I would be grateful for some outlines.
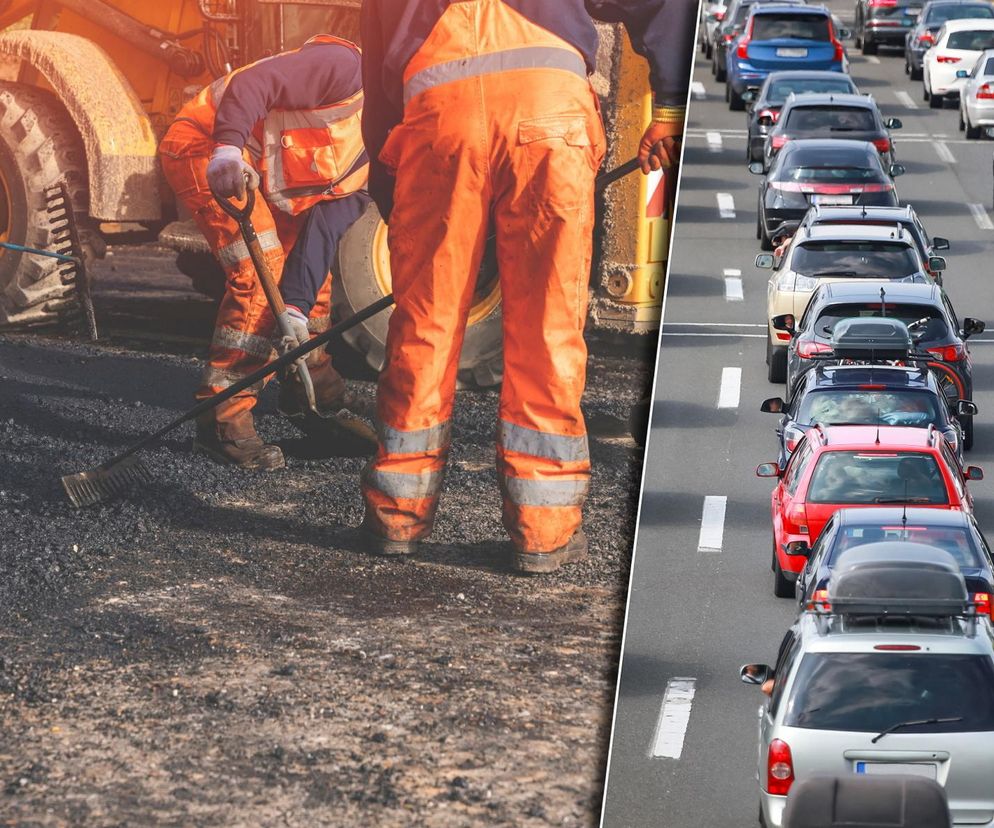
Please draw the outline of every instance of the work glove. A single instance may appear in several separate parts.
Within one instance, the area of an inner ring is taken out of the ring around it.
[[[647,174],[654,170],[676,167],[680,158],[680,147],[685,117],[685,107],[654,107],[653,118],[643,135],[638,148],[638,160],[643,173]]]
[[[246,185],[253,190],[258,189],[260,182],[259,173],[245,161],[241,150],[233,146],[220,144],[214,150],[207,168],[207,180],[213,192],[222,197],[243,200],[246,195]]]
[[[283,346],[284,352],[291,350],[310,341],[311,335],[308,326],[308,317],[295,307],[288,305],[286,308],[294,338],[283,337]],[[317,348],[305,357],[305,363],[314,364],[319,358],[321,349]]]

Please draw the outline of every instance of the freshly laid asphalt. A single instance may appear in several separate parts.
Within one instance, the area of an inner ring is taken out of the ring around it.
[[[747,172],[745,157],[745,113],[730,112],[702,54],[698,52],[655,389],[655,394],[603,821],[604,826],[726,827],[756,824],[758,801],[756,777],[758,690],[739,683],[738,668],[745,662],[773,662],[782,635],[793,617],[794,602],[772,596],[770,482],[753,476],[756,464],[776,459],[775,416],[759,412],[760,402],[785,390],[766,381],[764,328],[767,272],[754,268],[758,178]],[[863,57],[849,42],[851,71],[861,91],[875,96],[884,117],[900,117],[904,125],[895,135],[897,158],[908,170],[896,183],[901,202],[914,205],[930,233],[951,239],[945,285],[958,314],[987,320],[991,330],[972,341],[976,398],[981,412],[976,422],[976,446],[966,459],[994,474],[994,302],[990,254],[994,249],[991,166],[993,142],[964,140],[955,107],[931,111],[921,98],[921,84],[904,76],[902,51],[882,49],[877,57]],[[701,537],[703,504],[706,497],[727,497],[721,542]],[[666,689],[675,679],[692,679],[694,693],[682,744],[679,737],[688,705],[669,697],[666,720],[659,727]],[[979,519],[989,533],[994,522],[991,481],[972,484]],[[835,1],[827,5],[850,26],[853,6]],[[741,368],[741,397],[734,407],[736,373],[725,369]]]

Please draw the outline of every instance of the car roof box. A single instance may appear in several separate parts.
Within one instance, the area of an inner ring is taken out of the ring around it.
[[[907,325],[898,319],[878,318],[851,318],[841,320],[836,324],[832,333],[831,345],[836,358],[868,360],[885,360],[906,359],[912,349],[912,341]]]
[[[855,546],[842,553],[833,568],[828,585],[828,598],[832,613],[841,615],[898,616],[961,616],[970,613],[970,600],[959,565],[949,553],[937,547],[905,541],[888,541]]]
[[[815,776],[794,782],[788,795],[783,821],[784,828],[886,828],[950,828],[952,821],[944,789],[936,781],[926,778],[900,775],[866,776],[853,774],[841,777]]]

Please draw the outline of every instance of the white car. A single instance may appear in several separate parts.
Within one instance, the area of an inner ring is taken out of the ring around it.
[[[994,126],[994,48],[984,51],[972,71],[966,74],[960,96],[960,130],[965,132],[968,139],[981,138],[982,128]],[[960,75],[966,70],[960,70]]]
[[[712,56],[712,48],[714,33],[723,20],[727,7],[722,0],[718,2],[706,2],[702,4],[698,35],[699,45],[706,58],[710,60]]]
[[[935,44],[923,57],[923,99],[929,102],[931,108],[941,108],[947,96],[957,99],[966,79],[956,74],[962,70],[970,72],[984,51],[994,48],[994,19],[960,19],[946,21],[937,34]]]

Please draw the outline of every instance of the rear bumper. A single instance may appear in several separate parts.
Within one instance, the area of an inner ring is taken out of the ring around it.
[[[994,125],[994,102],[986,100],[982,102],[975,99],[972,100],[968,98],[963,102],[969,113],[972,125],[977,126],[985,126]]]
[[[772,795],[760,790],[760,799],[761,807],[766,825],[770,828],[782,828],[783,824],[783,816],[786,804],[787,797]]]
[[[904,27],[897,27],[887,26],[877,27],[871,22],[866,25],[864,38],[868,38],[873,42],[880,44],[897,45],[904,45],[906,40],[907,35],[911,29]]]

